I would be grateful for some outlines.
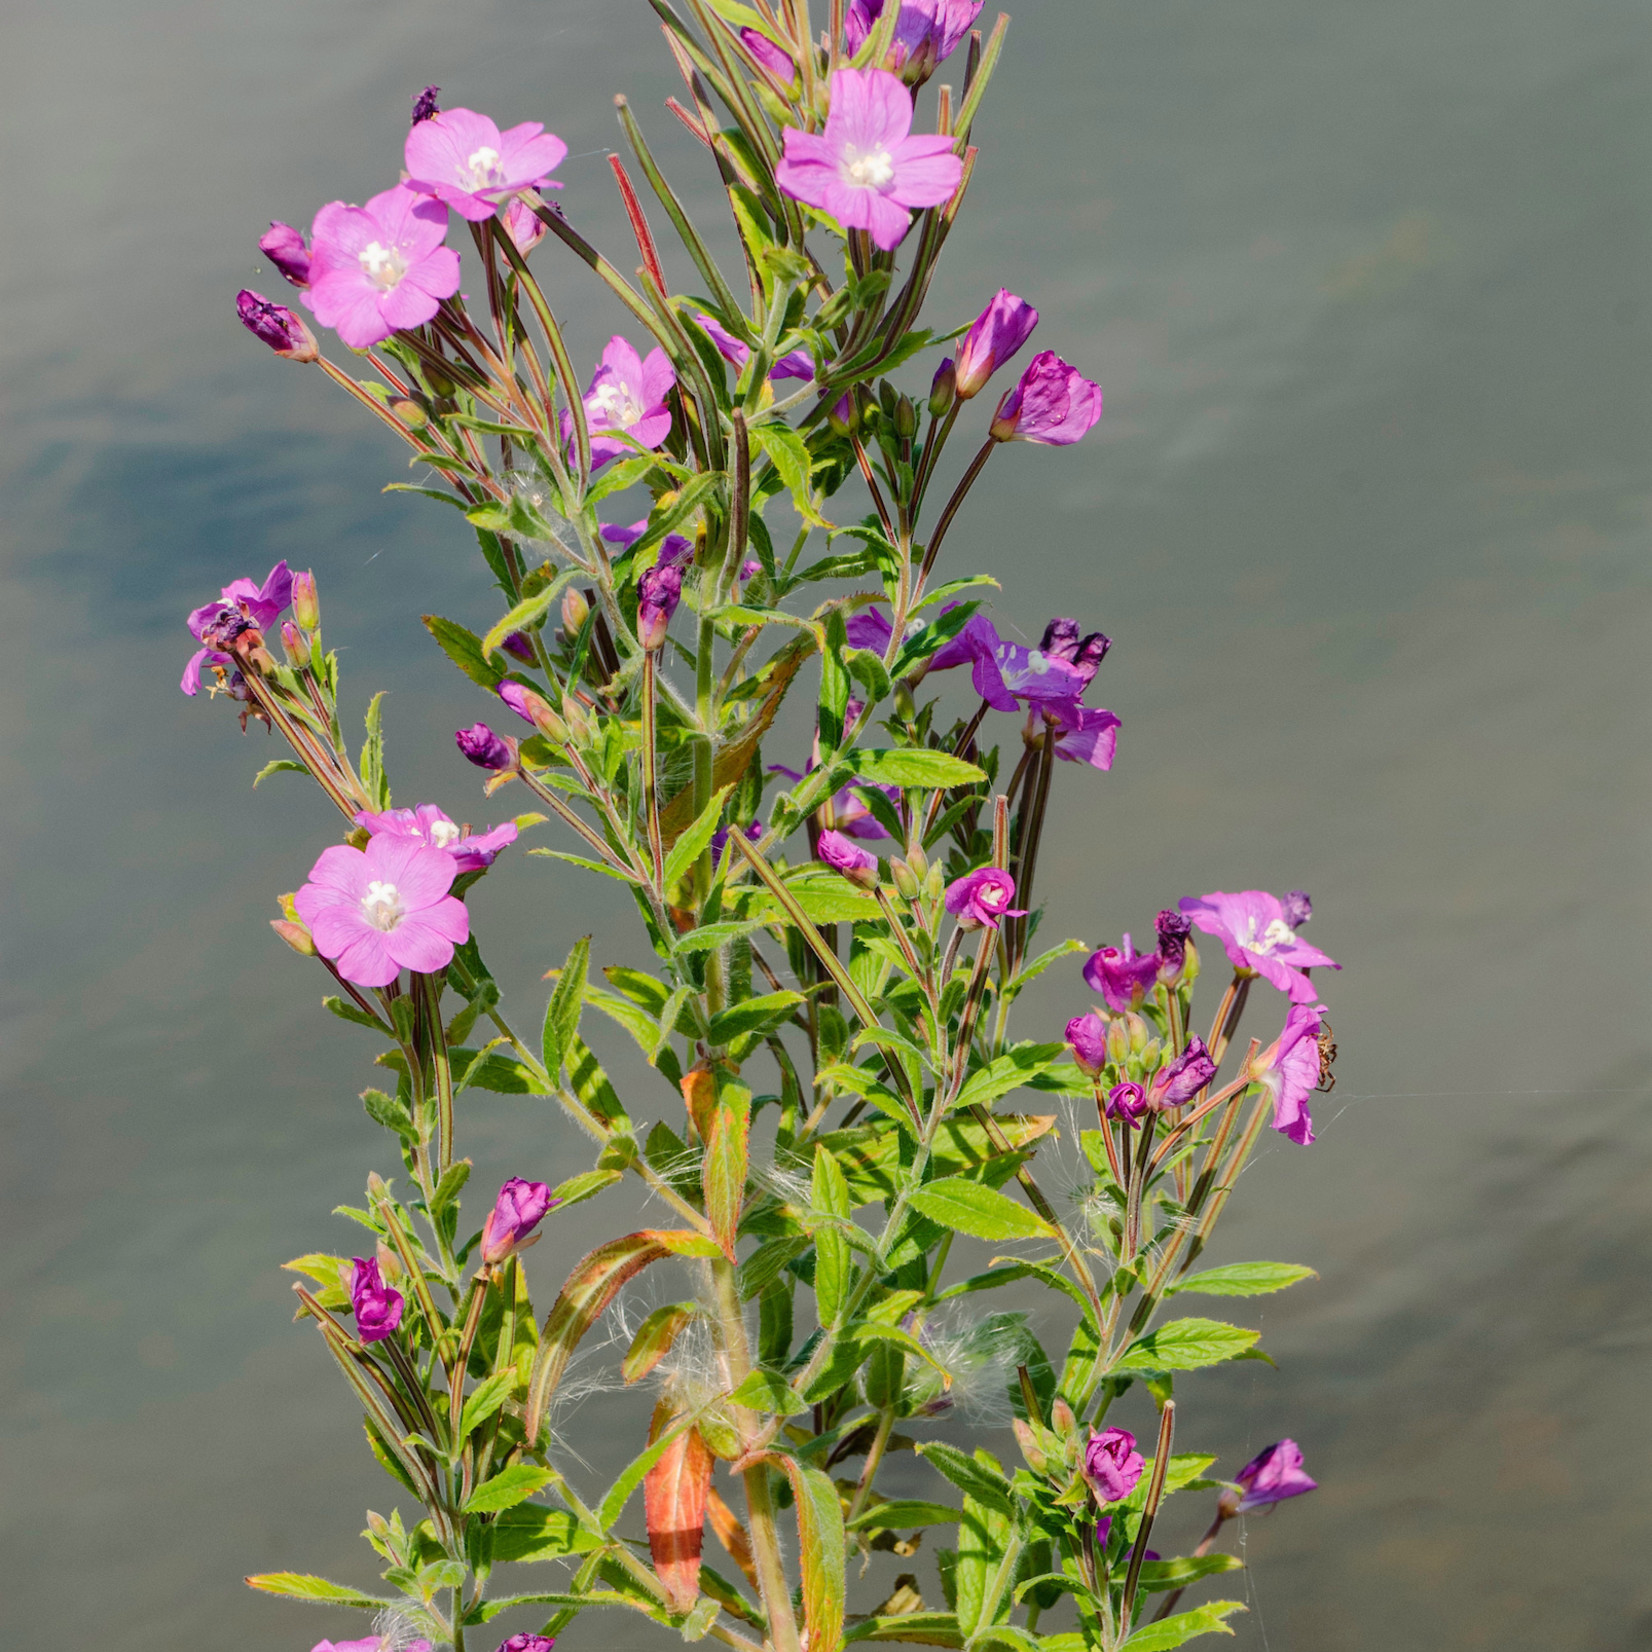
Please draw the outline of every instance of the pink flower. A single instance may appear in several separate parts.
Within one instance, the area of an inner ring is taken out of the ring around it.
[[[297,288],[304,289],[309,285],[310,254],[300,230],[279,221],[272,221],[270,228],[258,241],[259,248],[288,282]]]
[[[391,1643],[387,1637],[375,1635],[366,1638],[336,1643],[329,1639],[316,1644],[311,1652],[390,1652]],[[422,1638],[405,1644],[399,1652],[431,1652],[430,1643]]]
[[[286,306],[275,304],[256,292],[244,289],[237,294],[237,311],[242,324],[279,356],[305,363],[317,361],[319,354],[316,339],[299,316]]]
[[[1061,760],[1085,763],[1102,771],[1110,770],[1116,751],[1117,731],[1121,725],[1121,718],[1104,708],[1089,708],[1073,700],[1045,704],[1045,712],[1056,717],[1054,754]]]
[[[1006,364],[1024,344],[1037,324],[1039,312],[1029,304],[1001,288],[973,324],[958,348],[954,366],[956,395],[959,400],[970,399],[982,390],[996,369]]]
[[[1149,1092],[1149,1103],[1156,1109],[1169,1109],[1182,1105],[1207,1086],[1216,1074],[1218,1068],[1200,1037],[1194,1035],[1180,1055],[1153,1075]]]
[[[1151,1110],[1151,1104],[1146,1091],[1141,1084],[1133,1081],[1125,1081],[1114,1086],[1108,1093],[1105,1110],[1106,1116],[1111,1119],[1123,1118],[1131,1129],[1139,1128],[1141,1119]]]
[[[790,88],[797,79],[797,66],[790,54],[779,45],[757,30],[749,27],[740,29],[740,38],[753,59],[777,79],[782,87]]]
[[[353,349],[366,349],[399,331],[421,325],[437,313],[440,301],[458,291],[461,264],[456,251],[444,245],[447,217],[439,204],[403,184],[372,197],[363,208],[335,201],[319,210],[313,225],[309,291],[305,300],[322,324],[336,329],[343,341]]]
[[[812,135],[790,126],[784,132],[784,156],[776,170],[776,181],[785,193],[836,218],[845,229],[868,229],[875,244],[886,251],[895,247],[908,232],[912,209],[938,206],[951,198],[962,178],[962,162],[953,151],[953,140],[943,135],[910,135],[913,101],[898,77],[880,69],[838,71],[832,78],[829,115],[823,132]]]
[[[637,635],[642,648],[654,653],[664,646],[670,621],[680,601],[682,585],[682,570],[673,563],[661,563],[644,571],[637,582]]]
[[[1107,1064],[1107,1021],[1099,1012],[1092,1009],[1081,1016],[1070,1019],[1065,1028],[1065,1039],[1081,1069],[1091,1075],[1099,1073]]]
[[[1299,1145],[1308,1145],[1315,1139],[1307,1102],[1322,1081],[1322,1066],[1319,1045],[1324,1005],[1291,1004],[1281,1036],[1263,1055],[1264,1066],[1257,1077],[1274,1102],[1273,1127]]]
[[[427,975],[447,967],[455,947],[469,938],[468,915],[463,903],[448,893],[459,870],[453,856],[410,837],[382,834],[372,837],[363,851],[341,843],[324,850],[294,900],[295,909],[310,928],[319,952],[337,965],[341,976],[359,986],[382,987],[395,980],[402,967]]]
[[[527,200],[516,196],[507,204],[502,215],[502,222],[518,252],[525,256],[537,246],[547,232],[545,223]]]
[[[957,48],[982,10],[983,0],[900,0],[898,17],[885,67],[902,74],[908,82],[918,86]],[[885,0],[850,0],[844,19],[845,46],[851,55],[858,53],[883,15]]]
[[[513,1177],[504,1183],[485,1222],[480,1241],[480,1256],[485,1264],[492,1265],[537,1241],[538,1235],[533,1231],[551,1207],[559,1201],[551,1196],[548,1185]]]
[[[404,1303],[403,1296],[383,1282],[377,1258],[357,1258],[353,1259],[350,1293],[359,1341],[370,1343],[382,1340],[394,1333],[401,1321]]]
[[[187,696],[198,694],[202,664],[229,665],[232,658],[227,651],[248,629],[267,630],[292,601],[294,578],[285,559],[273,567],[260,587],[244,576],[223,587],[219,599],[191,611],[186,622],[193,637],[204,645],[188,661],[179,686]]]
[[[490,118],[465,108],[455,108],[414,124],[405,142],[404,159],[409,182],[417,191],[445,202],[467,220],[482,221],[494,215],[501,197],[550,183],[549,174],[567,154],[567,144],[536,122],[524,123],[502,132]]]
[[[1042,351],[1031,360],[1018,383],[1000,402],[989,431],[996,441],[1023,440],[1045,445],[1069,445],[1078,441],[1102,417],[1103,391],[1051,351]]]
[[[402,838],[448,854],[453,860],[457,873],[478,871],[490,866],[501,850],[516,840],[519,830],[514,822],[506,822],[485,833],[471,836],[469,828],[457,825],[435,804],[423,804],[414,809],[399,809],[376,813],[361,810],[354,818],[375,836]]]
[[[1316,1489],[1318,1484],[1303,1471],[1301,1450],[1294,1441],[1286,1438],[1267,1448],[1241,1469],[1236,1477],[1240,1495],[1225,1490],[1219,1498],[1219,1511],[1223,1518],[1230,1518],[1239,1513],[1271,1505]]]
[[[605,348],[583,399],[590,433],[593,468],[641,448],[656,449],[671,431],[671,412],[664,399],[675,383],[675,374],[663,350],[657,347],[642,359],[624,337],[615,334]],[[565,439],[572,439],[572,419],[564,410],[563,429]],[[629,441],[599,433],[609,431],[622,433]]]
[[[1234,967],[1259,974],[1300,1004],[1315,999],[1316,992],[1303,970],[1313,966],[1341,967],[1323,953],[1299,938],[1291,919],[1306,903],[1306,896],[1293,903],[1289,913],[1279,899],[1264,891],[1251,890],[1234,893],[1217,891],[1198,898],[1184,898],[1177,904],[1200,931],[1220,938]]]
[[[1156,986],[1161,961],[1157,953],[1142,955],[1135,952],[1129,933],[1123,936],[1123,948],[1103,947],[1091,955],[1083,970],[1084,978],[1092,989],[1102,994],[1110,1008],[1120,1013],[1140,1008],[1145,996]]]
[[[1001,918],[1025,915],[1024,911],[1010,908],[1009,903],[1015,896],[1015,881],[1007,871],[994,866],[987,866],[967,874],[947,885],[944,898],[945,909],[958,918],[961,925],[968,928],[986,927],[996,929]]]
[[[1084,1475],[1099,1503],[1118,1502],[1129,1496],[1140,1479],[1145,1467],[1144,1459],[1136,1449],[1135,1437],[1128,1430],[1109,1428],[1101,1432],[1091,1434],[1085,1448]]]
[[[876,856],[862,849],[848,837],[836,830],[828,829],[820,833],[817,848],[818,855],[821,860],[850,880],[867,888],[875,888],[879,880],[878,875],[879,863]]]

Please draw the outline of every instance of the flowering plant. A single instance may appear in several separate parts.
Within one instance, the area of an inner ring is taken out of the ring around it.
[[[485,635],[433,614],[423,624],[488,707],[455,741],[491,799],[513,788],[534,806],[485,830],[461,826],[434,803],[392,807],[377,696],[353,755],[311,573],[239,577],[191,615],[187,694],[205,684],[272,729],[345,817],[273,927],[331,978],[327,1009],[366,1032],[389,1079],[362,1097],[401,1159],[353,1211],[371,1253],[297,1258],[298,1298],[364,1411],[369,1448],[418,1513],[367,1516],[387,1589],[375,1595],[296,1572],[250,1578],[257,1589],[378,1615],[364,1647],[477,1646],[501,1613],[537,1611],[503,1646],[542,1652],[579,1611],[621,1609],[746,1652],[836,1652],[851,1641],[1149,1652],[1224,1628],[1233,1600],[1174,1610],[1184,1589],[1241,1563],[1213,1546],[1226,1520],[1313,1489],[1289,1440],[1223,1482],[1176,1444],[1176,1374],[1256,1355],[1257,1331],[1206,1316],[1162,1317],[1175,1296],[1244,1297],[1286,1288],[1310,1270],[1265,1262],[1194,1270],[1264,1124],[1305,1145],[1330,1056],[1303,896],[1216,892],[1159,913],[1153,952],[1067,940],[1040,952],[1034,887],[1058,761],[1109,770],[1120,719],[1087,701],[1109,639],[1056,618],[1033,650],[1003,638],[981,608],[992,578],[942,569],[947,533],[992,456],[1009,441],[1071,446],[1101,417],[1100,387],[1047,349],[1012,376],[1039,312],[1001,288],[966,330],[919,324],[977,156],[971,137],[1006,31],[972,32],[981,0],[836,0],[817,40],[807,6],[654,0],[687,94],[667,104],[718,168],[744,257],[738,298],[620,100],[633,162],[699,277],[700,294],[674,294],[629,165],[611,159],[640,261],[630,277],[542,195],[567,146],[543,129],[417,99],[400,181],[362,206],[323,205],[308,236],[277,223],[259,245],[370,376],[332,360],[293,310],[249,291],[236,300],[246,327],[283,358],[317,366],[411,449],[426,493],[464,514],[502,603]],[[652,969],[593,968],[589,938],[573,942],[530,1036],[487,964],[464,897],[529,830],[572,833],[533,850],[625,886],[653,952]],[[564,1379],[579,1345],[646,1270],[687,1272],[692,1289],[634,1326],[618,1375],[655,1393],[628,1468],[593,1489],[559,1430]],[[513,1174],[478,1220],[465,1214],[459,1111],[474,1089],[553,1097],[591,1138],[592,1166],[555,1186]],[[549,1224],[629,1177],[647,1186],[663,1224],[605,1238],[534,1311],[526,1252]],[[627,318],[589,375],[578,371],[530,254],[552,240],[600,280]],[[1080,954],[1097,1002],[1056,1037],[1014,1037],[1011,1012],[1031,981]],[[882,1603],[850,1602],[851,1560],[880,1550],[910,1557],[929,1528],[940,1534],[930,1596],[908,1575]],[[969,1394],[993,1390],[1012,1411],[1019,1466],[945,1438]],[[661,1091],[622,1099],[586,1034],[592,1008],[635,1039]],[[1168,1560],[1148,1547],[1173,1494],[1218,1492],[1215,1521],[1196,1551]],[[1082,1171],[1074,1198],[1053,1200],[1034,1159],[1054,1149],[1057,1098],[1070,1098]],[[1233,968],[1205,1037],[1192,1031],[1198,931],[1222,939]],[[958,422],[995,376],[1003,387],[977,448],[937,511],[938,484]],[[813,695],[813,752],[765,764],[779,712]],[[1056,1316],[970,1312],[991,1291],[1030,1282],[1049,1289]],[[915,1451],[934,1478],[924,1497],[890,1496],[879,1479],[896,1450]],[[1240,1049],[1235,1034],[1258,979],[1279,1037]],[[906,363],[963,335],[920,394],[899,387]],[[474,250],[480,307],[461,297],[460,226]],[[990,713],[1018,719],[1013,764],[987,730]],[[970,1273],[949,1266],[959,1237],[986,1245]],[[959,51],[962,88],[921,89]],[[972,706],[940,710],[966,666]],[[858,520],[827,515],[839,496],[866,500]],[[621,1527],[640,1492],[647,1541]]]

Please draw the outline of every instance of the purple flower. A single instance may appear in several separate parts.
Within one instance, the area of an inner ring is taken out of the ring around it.
[[[783,87],[790,87],[797,77],[797,67],[791,56],[783,48],[756,29],[745,27],[739,31],[741,39],[751,57],[778,80]]]
[[[1143,1457],[1135,1448],[1136,1442],[1133,1434],[1121,1428],[1109,1428],[1101,1432],[1091,1434],[1085,1449],[1084,1473],[1098,1501],[1102,1503],[1118,1502],[1130,1495],[1142,1475],[1145,1466]]]
[[[1182,1105],[1207,1086],[1216,1074],[1217,1068],[1201,1038],[1194,1036],[1180,1055],[1154,1075],[1149,1094],[1150,1104],[1157,1109],[1167,1109]]]
[[[1085,707],[1074,699],[1044,705],[1044,712],[1056,718],[1054,753],[1061,760],[1085,763],[1105,772],[1111,768],[1116,751],[1117,732],[1122,720],[1106,709]]]
[[[1263,1054],[1264,1065],[1257,1077],[1272,1098],[1275,1111],[1271,1126],[1299,1145],[1308,1145],[1315,1139],[1307,1102],[1322,1080],[1322,1064],[1319,1046],[1324,1006],[1293,1003],[1288,1010],[1284,1029],[1278,1041]]]
[[[1158,953],[1143,955],[1137,954],[1127,932],[1123,937],[1123,948],[1104,947],[1092,954],[1084,967],[1084,979],[1093,989],[1103,995],[1109,1007],[1118,1013],[1138,1009],[1157,981],[1161,962]]]
[[[1108,1093],[1105,1110],[1106,1117],[1116,1119],[1123,1118],[1132,1129],[1139,1128],[1141,1120],[1150,1109],[1149,1098],[1142,1085],[1133,1081],[1126,1081],[1114,1086]]]
[[[542,123],[526,122],[502,132],[490,118],[468,109],[455,108],[414,123],[405,142],[404,161],[410,185],[444,202],[469,221],[483,221],[495,214],[500,197],[549,184],[549,175],[567,154],[567,146],[559,137],[545,132]]]
[[[555,1644],[555,1638],[525,1631],[514,1635],[500,1645],[496,1652],[550,1652]]]
[[[1107,1062],[1107,1022],[1099,1012],[1093,1009],[1068,1021],[1065,1030],[1065,1041],[1072,1050],[1077,1064],[1087,1073],[1093,1075],[1100,1072]]]
[[[1219,1511],[1224,1518],[1280,1502],[1316,1489],[1318,1485],[1302,1469],[1302,1454],[1295,1441],[1286,1438],[1267,1448],[1241,1469],[1235,1479],[1241,1492],[1225,1491],[1219,1497]]]
[[[1158,949],[1161,960],[1160,982],[1173,985],[1180,977],[1184,968],[1187,940],[1191,927],[1191,920],[1179,911],[1161,910],[1157,915],[1155,926],[1159,945]]]
[[[959,346],[955,360],[956,394],[959,400],[969,400],[984,388],[994,371],[1008,362],[1024,344],[1037,324],[1039,312],[1023,300],[1001,288],[972,326]]]
[[[643,571],[638,582],[637,633],[639,641],[645,650],[653,652],[663,647],[670,621],[680,600],[682,583],[681,571],[676,565],[662,563]]]
[[[785,193],[837,219],[842,228],[868,230],[874,243],[885,251],[894,248],[908,232],[912,209],[939,205],[952,197],[962,177],[962,162],[953,151],[953,139],[942,135],[911,136],[912,99],[898,77],[874,68],[866,71],[839,70],[832,78],[828,118],[823,133],[809,134],[794,126],[784,129],[784,156],[776,170],[776,181]]]
[[[691,542],[682,535],[668,533],[660,545],[656,566],[683,565],[688,561],[693,548]],[[646,518],[627,526],[608,524],[601,527],[599,537],[623,550],[629,548],[646,531],[648,524]]]
[[[898,786],[883,784],[873,785],[862,782],[844,788],[835,794],[828,807],[832,827],[840,833],[867,840],[887,839],[890,835],[860,794],[865,791],[879,791],[896,805],[899,801],[900,790]],[[767,772],[784,774],[795,783],[803,781],[805,774],[784,765],[770,764]],[[844,723],[849,724],[859,712],[855,702],[850,700]],[[812,759],[807,772],[812,772],[819,765]]]
[[[472,763],[481,768],[496,771],[509,770],[515,766],[516,756],[513,745],[493,732],[486,724],[479,722],[470,727],[456,732],[455,739],[460,752]]]
[[[1038,353],[1026,367],[1018,384],[1003,397],[989,431],[997,441],[1023,440],[1046,445],[1069,445],[1078,441],[1101,417],[1103,401],[1102,390],[1050,350]]]
[[[493,1265],[535,1242],[539,1236],[533,1232],[548,1210],[561,1201],[552,1197],[546,1184],[511,1177],[502,1185],[493,1208],[485,1221],[480,1242],[480,1253],[483,1264]]]
[[[883,67],[899,73],[908,82],[918,86],[956,49],[982,10],[984,0],[902,0],[891,46]],[[883,14],[885,0],[851,0],[844,18],[845,45],[851,56],[859,52]]]
[[[1299,1003],[1313,1000],[1316,991],[1302,970],[1315,966],[1339,967],[1330,957],[1297,937],[1283,902],[1265,891],[1251,890],[1234,893],[1217,891],[1198,898],[1183,898],[1178,905],[1200,931],[1220,938],[1235,969],[1255,971]]]
[[[531,204],[523,197],[513,197],[507,204],[502,215],[502,222],[518,252],[525,256],[535,248],[547,233],[547,226]]]
[[[608,343],[583,399],[591,441],[593,468],[640,448],[656,449],[671,431],[671,414],[664,397],[677,381],[664,351],[656,347],[642,359],[626,339],[616,334]],[[572,419],[564,409],[563,428],[565,438],[572,438]],[[621,432],[629,441],[600,432]]]
[[[367,1638],[336,1643],[328,1639],[316,1644],[311,1652],[391,1652],[390,1639],[375,1634]],[[430,1642],[421,1638],[400,1647],[399,1652],[431,1652]]]
[[[503,849],[517,839],[518,829],[514,822],[506,822],[482,834],[471,835],[468,828],[456,824],[435,804],[423,804],[414,809],[398,809],[377,813],[362,810],[353,817],[373,835],[407,839],[451,856],[458,874],[486,869]]]
[[[710,846],[714,868],[719,864],[726,848],[732,831],[731,827],[725,826],[718,829],[713,835]],[[754,820],[743,829],[743,834],[749,842],[758,842],[764,834],[763,823]]]
[[[237,294],[237,311],[242,324],[279,356],[305,363],[316,361],[319,355],[316,339],[299,316],[289,308],[273,303],[256,292],[244,289]]]
[[[443,970],[470,933],[465,905],[448,893],[459,870],[454,855],[429,847],[412,835],[381,833],[370,838],[364,850],[341,844],[324,849],[294,900],[294,909],[310,928],[320,955],[335,962],[342,977],[362,987],[384,987],[396,979],[402,967],[427,975]]]
[[[1044,653],[1067,662],[1085,675],[1087,681],[1092,680],[1100,664],[1112,646],[1111,639],[1099,631],[1081,636],[1077,622],[1070,618],[1054,618],[1047,626],[1039,647]]]
[[[261,586],[243,577],[222,588],[220,598],[191,612],[186,622],[191,633],[203,645],[188,661],[179,686],[186,695],[193,696],[199,692],[201,667],[205,663],[228,666],[232,661],[228,650],[249,630],[267,630],[292,600],[294,578],[285,559],[272,568]]]
[[[440,90],[439,86],[432,85],[426,87],[416,96],[412,108],[410,125],[416,126],[433,118],[441,112],[437,99]]]
[[[691,313],[695,321],[706,334],[722,357],[738,370],[744,368],[750,356],[750,348],[731,334],[712,316],[696,311]],[[798,379],[806,381],[813,379],[815,372],[814,362],[808,351],[800,349],[778,358],[770,374],[770,380]]]
[[[1308,895],[1301,891],[1291,891],[1280,901],[1283,919],[1293,930],[1301,928],[1312,916],[1312,904]]]
[[[868,888],[875,888],[879,880],[879,863],[876,856],[861,848],[848,837],[836,830],[827,829],[820,832],[817,849],[818,858],[850,880]]]
[[[506,635],[501,644],[504,649],[520,662],[529,665],[536,664],[536,656],[532,641],[527,633],[520,631],[512,631]]]
[[[335,328],[344,342],[353,349],[366,349],[399,331],[420,326],[436,314],[442,300],[458,291],[461,265],[457,251],[444,245],[448,217],[440,205],[403,184],[372,197],[362,208],[335,201],[319,210],[312,228],[311,285],[305,301],[323,325]]]
[[[396,1331],[402,1319],[404,1300],[401,1294],[384,1283],[377,1258],[364,1259],[357,1256],[354,1260],[350,1291],[359,1340],[364,1343],[380,1342]]]
[[[778,359],[769,376],[771,381],[794,379],[810,382],[815,376],[815,365],[812,357],[808,351],[800,348],[783,355]]]
[[[505,679],[498,686],[496,691],[500,699],[517,715],[527,722],[535,723],[534,711],[536,702],[543,703],[542,698],[532,690],[513,680]]]
[[[945,908],[966,928],[986,927],[996,929],[1001,918],[1025,915],[1024,911],[1010,908],[1015,892],[1015,881],[1007,871],[994,866],[987,866],[971,872],[949,884],[945,891]]]
[[[300,231],[282,222],[272,221],[269,230],[259,239],[258,246],[279,272],[290,284],[301,289],[309,287],[310,252]]]

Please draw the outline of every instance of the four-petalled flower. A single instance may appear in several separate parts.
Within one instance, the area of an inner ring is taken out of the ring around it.
[[[1286,1438],[1267,1448],[1243,1467],[1235,1478],[1240,1491],[1225,1490],[1220,1494],[1218,1505],[1220,1519],[1228,1519],[1240,1513],[1271,1505],[1317,1489],[1317,1483],[1304,1472],[1302,1453],[1295,1441]]]
[[[591,445],[593,468],[617,457],[660,446],[670,432],[672,415],[664,399],[677,380],[664,351],[658,347],[642,358],[623,336],[614,335],[605,348],[583,399]],[[565,439],[572,439],[571,416],[564,410],[562,424]]]
[[[435,196],[467,220],[482,221],[494,215],[503,199],[523,191],[555,184],[548,176],[566,155],[567,145],[537,122],[522,123],[502,132],[490,118],[469,109],[454,108],[414,123],[405,141],[404,160],[409,183],[423,194]]]
[[[1230,960],[1238,970],[1259,974],[1300,1004],[1315,998],[1315,989],[1303,971],[1314,966],[1341,968],[1328,955],[1300,939],[1283,902],[1266,891],[1250,890],[1233,893],[1218,891],[1196,898],[1184,898],[1177,904],[1200,931],[1215,936],[1223,942]],[[1302,912],[1307,905],[1307,897],[1293,894],[1291,914]]]

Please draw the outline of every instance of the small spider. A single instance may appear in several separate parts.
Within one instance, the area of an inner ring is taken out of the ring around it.
[[[1316,1088],[1320,1093],[1329,1093],[1335,1088],[1336,1080],[1332,1068],[1337,1056],[1337,1049],[1331,1024],[1326,1020],[1322,1025],[1318,1036],[1318,1050],[1320,1066],[1320,1078]]]

